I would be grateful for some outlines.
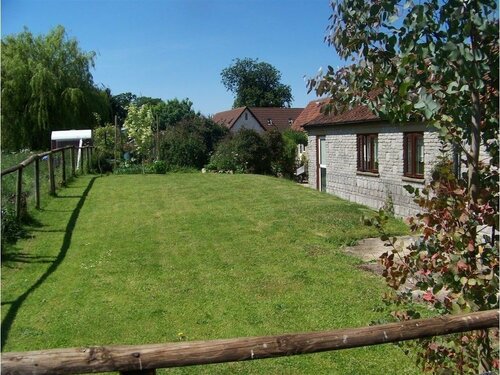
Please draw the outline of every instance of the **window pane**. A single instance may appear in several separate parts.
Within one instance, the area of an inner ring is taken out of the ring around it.
[[[378,136],[374,136],[373,139],[373,143],[374,167],[375,170],[378,170]]]
[[[406,155],[407,165],[407,173],[411,175],[412,174],[414,174],[413,166],[414,164],[414,159],[412,154],[413,146],[413,137],[409,136],[408,135]]]
[[[372,139],[368,138],[368,142],[366,142],[367,145],[367,149],[365,155],[366,161],[368,167],[370,165],[372,149],[372,145],[371,140]]]
[[[320,164],[321,164],[325,165],[326,163],[327,158],[326,157],[326,141],[324,137],[320,138],[319,147],[320,145]]]
[[[423,175],[424,171],[424,158],[423,141],[423,137],[421,136],[417,136],[415,137],[416,141],[416,147],[415,145],[416,154],[416,174]]]
[[[326,192],[326,168],[321,167],[320,170],[321,176],[320,183],[321,181],[320,187],[320,191],[322,191]]]

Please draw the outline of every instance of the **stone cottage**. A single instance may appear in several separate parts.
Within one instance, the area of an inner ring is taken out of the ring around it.
[[[408,184],[421,189],[429,179],[434,165],[440,152],[441,143],[435,130],[422,124],[412,124],[396,125],[380,120],[368,108],[360,106],[335,116],[320,114],[302,125],[308,136],[309,183],[310,187],[377,209],[386,206],[391,206],[397,216],[403,217],[415,214],[419,208],[413,201],[412,196],[402,187]]]

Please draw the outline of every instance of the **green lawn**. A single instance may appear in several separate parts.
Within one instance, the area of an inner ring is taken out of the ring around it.
[[[82,176],[76,179],[56,197],[46,201],[42,211],[35,213],[36,226],[31,229],[32,238],[21,240],[2,257],[2,351],[18,351],[90,345],[137,344],[213,339],[312,331],[365,326],[382,316],[372,309],[378,305],[385,287],[382,278],[358,269],[359,261],[342,253],[340,246],[377,233],[360,223],[360,215],[371,212],[362,207],[284,180],[256,175],[171,174],[163,175]],[[174,369],[164,373],[325,374],[418,374],[410,360],[394,345],[381,346],[275,359]],[[391,225],[393,233],[404,233],[406,229],[402,223],[394,221]]]

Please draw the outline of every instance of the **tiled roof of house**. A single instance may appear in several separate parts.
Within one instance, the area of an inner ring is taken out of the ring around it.
[[[303,125],[304,127],[317,126],[340,125],[340,124],[357,123],[378,121],[381,119],[373,114],[370,109],[366,106],[358,106],[339,114],[335,115],[331,113],[329,114],[324,114],[322,113],[307,123]]]
[[[322,98],[324,99],[319,99],[311,101],[296,119],[293,123],[292,129],[296,131],[302,131],[304,130],[303,126],[317,117],[321,114],[321,107],[330,100],[326,98]]]
[[[216,113],[213,117],[213,121],[217,123],[225,126],[229,128],[231,128],[247,107],[240,107],[234,109],[222,112]]]
[[[289,108],[267,107],[251,107],[250,110],[257,119],[266,130],[274,130],[283,131],[291,128],[293,123],[301,113],[304,108]]]
[[[303,108],[289,108],[267,107],[240,107],[231,110],[217,113],[213,117],[214,122],[224,125],[230,129],[247,108],[266,131],[273,130],[283,131],[290,128],[293,123],[303,110]]]

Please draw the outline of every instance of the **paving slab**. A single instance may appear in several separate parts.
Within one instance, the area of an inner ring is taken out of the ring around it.
[[[391,249],[391,247],[387,246],[387,242],[380,240],[380,238],[368,238],[361,240],[354,246],[349,246],[344,248],[344,251],[350,254],[359,258],[365,262],[373,262],[378,260],[381,255]],[[404,249],[416,240],[416,237],[412,236],[401,236],[397,237],[398,241],[398,245],[402,241],[404,245]]]

